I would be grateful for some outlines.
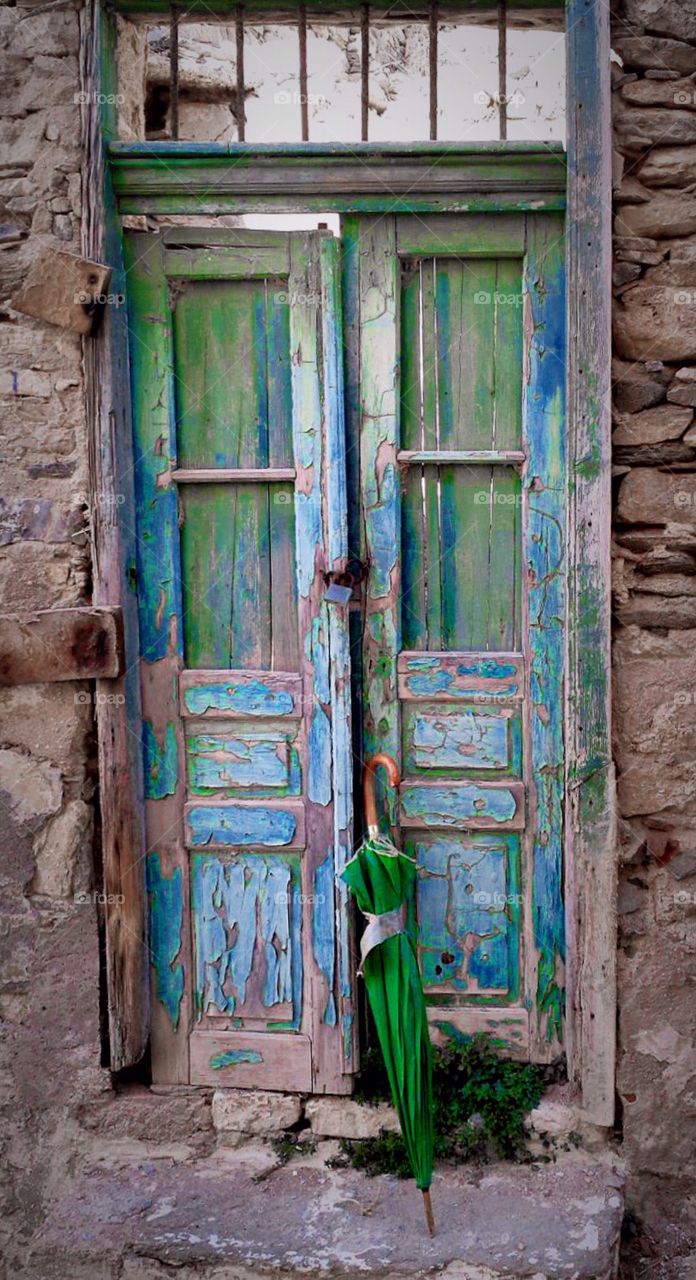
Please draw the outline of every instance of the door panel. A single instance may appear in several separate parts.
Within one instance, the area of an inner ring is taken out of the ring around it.
[[[556,215],[353,219],[348,226],[348,256],[354,272],[349,383],[358,383],[364,559],[369,567],[364,648],[364,752],[386,750],[399,760],[403,780],[398,798],[383,797],[419,870],[413,917],[432,1024],[440,1035],[486,1028],[511,1052],[547,1061],[557,1053],[562,1042],[563,964],[562,844],[565,542],[563,222]]]
[[[140,548],[137,579],[143,649],[142,680],[146,743],[148,867],[154,985],[152,1055],[155,1080],[340,1093],[348,1091],[356,1060],[345,892],[335,881],[351,845],[349,675],[346,608],[325,599],[327,575],[346,567],[344,452],[337,241],[319,233],[282,234],[176,228],[157,235],[128,235]]]

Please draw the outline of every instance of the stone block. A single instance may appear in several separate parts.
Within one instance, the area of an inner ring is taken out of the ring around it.
[[[36,869],[30,890],[34,893],[53,898],[64,898],[71,894],[84,894],[91,884],[93,816],[92,808],[79,798],[68,802],[63,811],[51,819],[36,836],[34,846]]]
[[[614,645],[615,756],[619,773],[618,787],[620,810],[624,817],[658,814],[665,809],[673,813],[696,813],[696,780],[691,759],[696,746],[696,663],[695,630],[647,631],[632,624],[618,630]],[[655,596],[656,615],[653,625],[657,628],[660,618],[666,627],[667,601]]]
[[[52,815],[58,812],[61,806],[63,792],[61,775],[58,769],[45,762],[34,759],[14,750],[0,749],[0,794],[3,798],[5,809],[16,823],[34,832]]]
[[[690,79],[667,80],[651,78],[645,78],[622,84],[620,91],[622,100],[634,106],[656,106],[668,108],[682,108],[686,110],[696,110],[696,87]]]
[[[619,412],[632,414],[656,405],[664,398],[666,385],[670,377],[669,371],[652,371],[642,364],[614,359],[612,363],[612,374],[614,402]]]
[[[642,279],[615,304],[613,328],[617,354],[627,360],[659,359],[673,362],[696,359],[696,260],[687,262],[665,263],[648,270]],[[696,199],[691,201],[694,221],[696,226]]]
[[[259,1090],[231,1090],[215,1090],[212,1103],[212,1115],[214,1128],[221,1134],[250,1134],[254,1135],[277,1134],[297,1124],[302,1119],[302,1104],[300,1096]]]
[[[696,140],[696,113],[682,109],[644,108],[625,106],[615,114],[614,121],[617,144],[627,154],[639,154],[654,146],[669,143],[676,145],[693,144]]]
[[[640,36],[632,35],[627,37],[621,36],[615,42],[617,51],[622,58],[625,66],[643,70],[654,68],[669,68],[686,76],[696,72],[696,48],[679,40],[661,38],[650,35]]]
[[[623,238],[633,236],[660,239],[675,236],[687,236],[696,232],[696,201],[691,193],[678,190],[665,189],[656,192],[648,203],[626,205],[622,206],[615,219],[615,233]]]
[[[696,149],[692,146],[672,146],[657,148],[650,152],[640,171],[641,182],[651,187],[675,187],[689,185],[696,182]]]
[[[305,1117],[310,1123],[312,1133],[320,1137],[332,1137],[350,1139],[365,1139],[377,1137],[381,1130],[399,1132],[398,1118],[393,1108],[385,1103],[375,1106],[370,1106],[345,1097],[322,1096],[309,1099],[305,1106]]]
[[[693,415],[689,408],[673,407],[668,404],[646,409],[641,412],[625,415],[616,415],[615,420],[617,424],[612,437],[614,445],[635,445],[655,443],[681,438],[691,423]]]
[[[649,525],[695,524],[696,520],[696,476],[689,473],[673,474],[649,468],[636,468],[623,479],[619,491],[616,513],[619,522]]]
[[[645,26],[650,33],[670,39],[696,41],[696,8],[682,0],[631,0],[625,7],[626,16],[631,22]]]

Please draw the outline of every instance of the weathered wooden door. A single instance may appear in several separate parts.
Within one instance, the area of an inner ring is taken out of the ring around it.
[[[346,607],[331,598],[329,574],[345,565],[346,529],[338,242],[329,235],[176,228],[159,234],[127,234],[139,556],[131,576],[139,600],[152,984],[152,1061],[155,1080],[339,1093],[349,1089],[355,1054],[346,900],[336,877],[350,845],[350,740]]]
[[[558,1052],[562,1039],[564,956],[562,885],[564,758],[563,749],[565,545],[563,222],[559,215],[529,214],[353,218],[345,229],[351,430],[359,452],[363,553],[368,569],[363,665],[364,751],[386,750],[399,760],[403,780],[393,817],[419,869],[413,920],[433,1027],[440,1035],[486,1029],[515,1054],[546,1060]]]

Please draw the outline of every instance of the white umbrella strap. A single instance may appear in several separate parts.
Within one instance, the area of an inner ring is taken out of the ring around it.
[[[402,904],[398,908],[379,914],[363,912],[368,923],[360,941],[361,957],[361,963],[358,971],[362,976],[365,960],[369,952],[389,938],[397,935],[406,931],[406,905]]]

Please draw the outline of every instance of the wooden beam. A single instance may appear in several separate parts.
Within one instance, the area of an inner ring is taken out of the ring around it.
[[[123,672],[122,620],[120,609],[80,607],[0,615],[0,687],[33,683],[117,677]]]
[[[191,483],[273,483],[294,481],[296,473],[294,468],[269,468],[225,469],[221,468],[201,469],[192,469],[176,468],[171,473],[171,480],[178,484]]]
[[[133,579],[136,557],[128,352],[128,325],[125,307],[107,307],[98,339],[84,342],[90,480],[102,500],[95,504],[92,541],[93,599],[97,607],[121,607],[125,658],[124,672],[116,681],[97,682],[96,716],[98,741],[101,848],[106,899],[105,924],[110,1067],[115,1072],[138,1062],[146,1051],[150,1023],[144,854],[145,850],[142,763],[142,725],[138,663],[138,623]],[[113,269],[112,288],[125,294],[121,234],[103,149],[117,135],[116,20],[97,0],[88,0],[84,13],[82,77],[86,150],[82,171],[83,191],[82,249],[86,256],[109,262]]]
[[[431,210],[447,212],[512,209],[562,209],[565,203],[566,165],[563,148],[552,143],[490,143],[479,146],[432,143],[404,144],[289,144],[281,146],[241,144],[149,143],[114,143],[110,148],[111,170],[121,213],[183,213],[212,214],[259,209],[412,213]]]
[[[567,11],[569,213],[567,237],[568,273],[568,430],[570,461],[569,731],[567,741],[568,836],[566,858],[566,921],[568,945],[568,1054],[570,1078],[580,1087],[584,1115],[595,1124],[610,1126],[614,1119],[616,1047],[616,910],[617,874],[615,781],[610,742],[610,543],[611,521],[610,459],[611,169],[609,5],[592,0],[569,0]]]
[[[246,0],[245,10],[249,22],[274,21],[298,22],[299,0]],[[495,24],[498,0],[440,0],[440,14],[443,19],[451,15],[473,21],[488,19]],[[516,0],[510,7],[510,16],[518,15],[522,20],[526,14],[531,21],[541,22],[549,15],[548,25],[558,29],[558,21],[562,16],[565,0]],[[372,6],[376,11],[388,9],[390,18],[395,21],[427,22],[429,17],[429,2],[425,0],[415,3],[411,0],[372,0]],[[360,3],[343,6],[335,0],[306,0],[308,15],[316,19],[320,16],[343,24],[359,22]],[[186,11],[188,15],[201,14],[206,22],[216,17],[231,19],[237,8],[238,0],[187,0]],[[112,0],[112,7],[117,12],[136,16],[155,15],[170,11],[171,0]]]

